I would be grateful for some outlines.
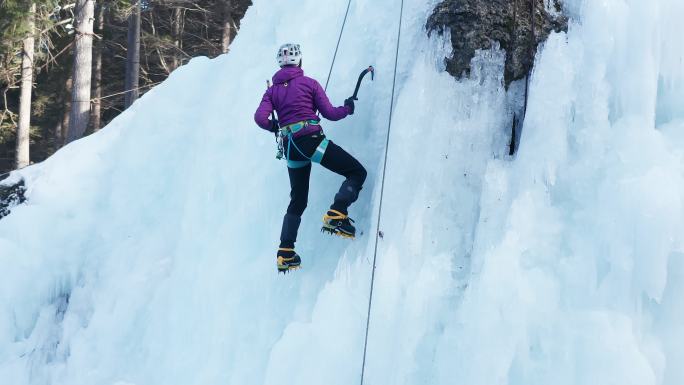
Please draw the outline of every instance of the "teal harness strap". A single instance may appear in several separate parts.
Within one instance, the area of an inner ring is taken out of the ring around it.
[[[307,121],[302,121],[286,125],[280,128],[281,132],[286,135],[294,134],[301,130],[310,125],[319,125],[321,120],[305,120]]]
[[[294,141],[294,134],[304,128],[310,125],[317,125],[321,122],[318,120],[307,120],[287,125],[281,128],[281,135],[286,135],[288,142],[287,155],[286,153],[287,165],[290,168],[301,168],[309,165],[312,161],[318,163],[322,160],[323,156],[328,145],[329,139],[324,139],[318,146],[312,157],[306,156],[299,148]],[[290,159],[290,154],[291,146],[294,146],[298,153],[307,160],[302,161],[295,161]]]
[[[287,167],[290,168],[295,169],[304,167],[310,164],[310,161],[298,161],[288,160],[287,163]]]
[[[326,137],[326,139],[323,139],[315,151],[311,158],[311,161],[320,164],[322,160],[326,150],[329,143],[329,141]]]
[[[306,166],[312,162],[319,163],[319,165],[322,160],[330,140],[326,139],[328,138],[323,139],[316,149],[314,153],[311,157],[306,156],[298,147],[294,141],[292,134],[288,134],[287,164],[289,168],[301,168]],[[290,160],[289,153],[290,155],[291,145],[307,160],[302,161],[298,161]]]
[[[292,169],[300,168],[304,167],[310,164],[310,160],[299,161],[295,161],[290,159],[290,152],[291,144],[294,144],[295,148],[302,156],[308,159],[310,159],[309,158],[305,156],[293,141],[292,134],[289,134],[288,137],[287,161],[287,163],[288,168],[294,168]]]

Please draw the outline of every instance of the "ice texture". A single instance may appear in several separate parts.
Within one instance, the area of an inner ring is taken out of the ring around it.
[[[437,1],[405,0],[393,122],[390,137],[375,285],[366,363],[365,384],[456,384],[473,385],[596,384],[681,385],[684,381],[684,256],[683,246],[684,198],[684,3],[680,0],[564,0],[573,21],[568,33],[552,34],[537,55],[518,155],[507,157],[511,105],[520,105],[520,91],[508,94],[502,85],[504,52],[495,49],[477,54],[470,78],[458,82],[441,70],[445,42],[426,36],[423,23]],[[363,84],[355,115],[339,122],[323,122],[328,137],[355,155],[369,170],[368,182],[350,213],[364,234],[352,242],[319,234],[320,221],[342,179],[316,166],[297,247],[304,269],[284,277],[276,274],[274,257],[289,191],[285,164],[276,160],[273,136],[256,127],[251,118],[275,66],[275,49],[285,41],[302,44],[305,72],[324,84],[347,0],[256,1],[247,14],[230,53],[213,60],[198,58],[173,73],[100,132],[68,145],[48,160],[11,176],[26,179],[28,201],[0,221],[0,382],[4,385],[173,385],[248,384],[347,385],[359,382],[392,80],[400,0],[353,0],[329,89],[331,100],[338,105],[352,92],[358,72],[372,63],[377,68],[376,81]]]

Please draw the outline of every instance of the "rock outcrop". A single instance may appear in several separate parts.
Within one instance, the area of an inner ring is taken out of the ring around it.
[[[25,185],[23,179],[18,182],[13,184],[8,185],[4,185],[0,184],[0,219],[6,216],[10,213],[11,208],[26,201],[24,194],[26,190]]]
[[[525,77],[532,68],[538,45],[545,40],[552,31],[567,31],[568,19],[564,14],[559,0],[444,0],[436,6],[426,25],[428,33],[436,32],[442,35],[445,31],[450,30],[453,51],[452,56],[445,58],[447,72],[458,78],[469,74],[471,60],[477,50],[490,49],[496,42],[507,52],[504,78],[507,86],[513,81]]]

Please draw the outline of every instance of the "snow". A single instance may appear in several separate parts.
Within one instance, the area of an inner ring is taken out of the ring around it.
[[[684,25],[677,19],[684,11],[681,0],[565,0],[573,19],[569,33],[551,35],[537,56],[519,151],[514,158],[506,157],[511,104],[519,105],[519,91],[502,89],[503,51],[479,52],[470,79],[457,82],[441,70],[445,42],[427,38],[423,23],[436,1],[406,0],[383,208],[365,377],[367,384],[684,384],[684,299],[684,252],[682,248],[684,172]],[[306,73],[324,82],[347,1],[299,1],[255,1],[229,54],[213,60],[199,58],[184,66],[99,133],[69,145],[47,161],[12,176],[26,178],[28,202],[0,221],[0,376],[3,384],[135,385],[166,384],[346,384],[359,382],[390,98],[399,6],[390,0],[354,0],[328,92],[338,105],[352,91],[358,72],[372,63],[377,69],[376,81],[364,83],[354,117],[324,124],[328,136],[359,158],[369,171],[368,182],[351,212],[364,234],[353,242],[319,235],[320,218],[342,180],[316,166],[297,247],[305,268],[285,277],[275,274],[274,255],[289,189],[284,163],[276,161],[274,139],[254,126],[251,116],[275,67],[274,53],[281,42],[301,42]]]

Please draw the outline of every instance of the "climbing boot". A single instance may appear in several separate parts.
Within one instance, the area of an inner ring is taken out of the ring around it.
[[[299,269],[301,264],[301,259],[299,255],[291,248],[279,248],[277,254],[277,268],[278,272],[286,273],[292,270]]]
[[[352,224],[354,221],[346,215],[336,210],[329,210],[323,217],[323,224],[321,231],[346,238],[353,239],[355,238],[356,229]]]

